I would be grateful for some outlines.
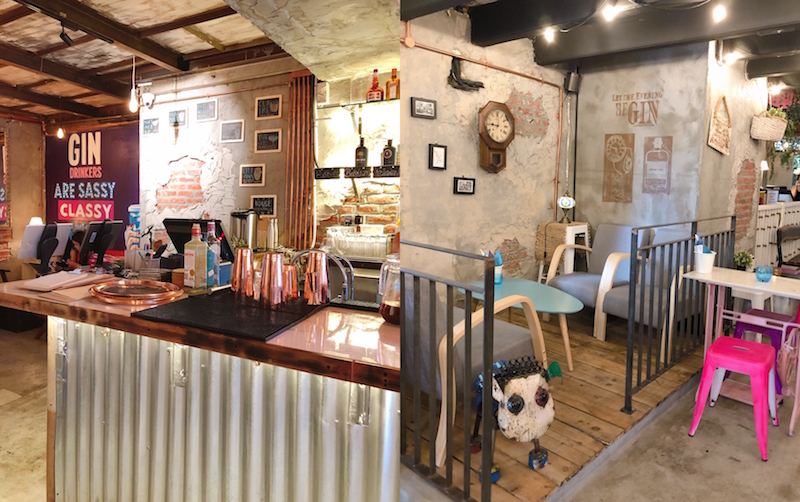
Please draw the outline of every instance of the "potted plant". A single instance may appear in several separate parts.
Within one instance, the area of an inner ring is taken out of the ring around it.
[[[742,250],[734,254],[734,264],[738,270],[753,271],[753,264],[754,256],[747,251]]]

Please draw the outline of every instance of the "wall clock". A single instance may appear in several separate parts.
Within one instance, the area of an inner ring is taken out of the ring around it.
[[[515,119],[507,105],[497,102],[489,101],[479,112],[479,130],[480,146],[479,165],[490,172],[497,173],[506,167],[506,149],[515,136]]]

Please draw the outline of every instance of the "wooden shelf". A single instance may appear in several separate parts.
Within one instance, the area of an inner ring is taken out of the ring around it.
[[[378,101],[366,102],[366,101],[350,103],[342,104],[334,104],[318,105],[316,109],[321,110],[336,108],[346,108],[359,106],[370,106],[379,104],[384,103],[390,103],[399,102],[401,98],[396,98],[392,99]]]

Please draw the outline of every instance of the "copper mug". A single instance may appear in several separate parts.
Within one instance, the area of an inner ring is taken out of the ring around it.
[[[304,298],[309,305],[321,305],[330,301],[330,296],[327,261],[328,257],[326,253],[321,251],[309,251],[305,275]]]
[[[293,300],[299,298],[298,285],[298,274],[296,265],[290,264],[284,264],[284,301]]]
[[[261,268],[260,301],[262,305],[270,307],[276,307],[282,305],[284,301],[284,272],[283,257],[282,253],[276,252],[267,252],[262,256]]]
[[[231,281],[231,288],[238,298],[252,297],[254,292],[253,286],[254,278],[253,256],[252,249],[241,247],[236,249],[236,253]]]

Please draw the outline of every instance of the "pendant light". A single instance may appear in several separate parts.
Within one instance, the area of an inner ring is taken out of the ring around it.
[[[65,135],[64,129],[63,128],[59,122],[59,126],[56,135],[58,139],[63,139]],[[61,97],[59,97],[59,117],[61,114]]]
[[[135,55],[132,61],[132,75],[131,98],[129,104],[129,109],[131,113],[136,113],[139,107],[137,93],[136,95],[135,76]]]

